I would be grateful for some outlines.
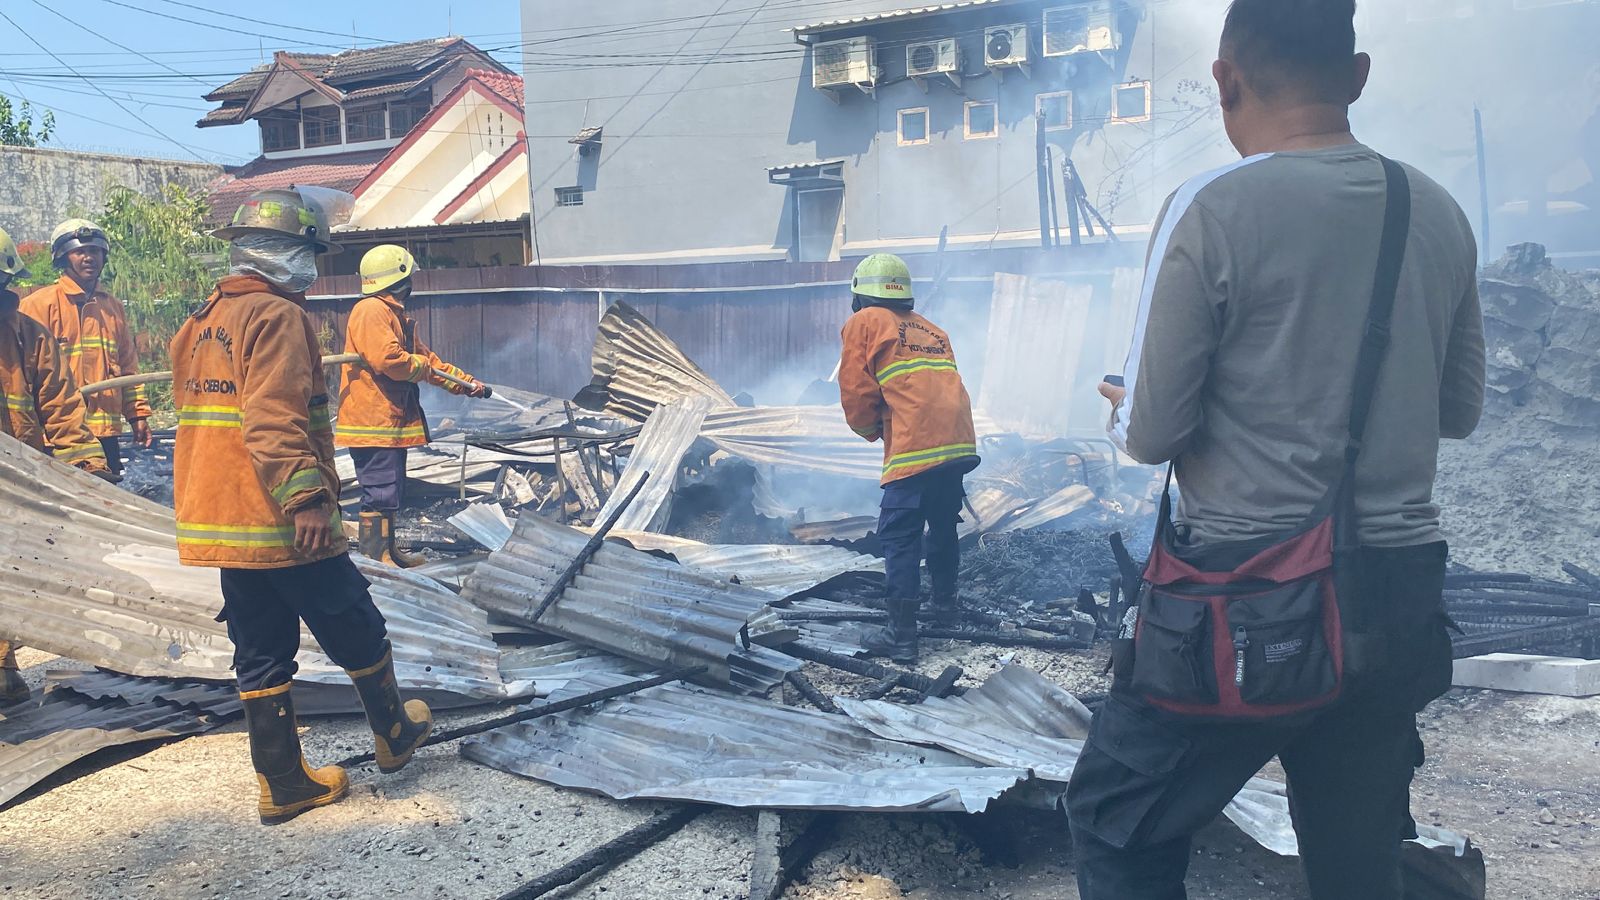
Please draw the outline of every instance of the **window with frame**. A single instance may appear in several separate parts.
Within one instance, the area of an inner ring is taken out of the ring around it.
[[[989,139],[998,136],[998,120],[996,103],[990,101],[970,101],[965,104],[964,111],[965,126],[964,135],[966,139]]]
[[[580,186],[572,186],[555,188],[556,207],[575,207],[584,205],[584,189]]]
[[[298,114],[270,113],[259,118],[261,132],[262,150],[269,153],[278,151],[297,150],[301,148],[300,120]]]
[[[382,140],[387,138],[386,119],[386,107],[380,104],[349,108],[345,113],[346,140],[351,143]]]
[[[1146,81],[1116,85],[1113,90],[1111,121],[1121,123],[1145,122],[1151,120],[1152,108],[1151,82]]]
[[[342,142],[342,122],[340,109],[336,107],[321,107],[303,110],[302,117],[305,147],[309,148],[336,145]]]
[[[899,146],[923,145],[930,143],[930,124],[928,107],[899,110],[897,114],[897,142]]]
[[[1036,113],[1043,117],[1045,130],[1049,131],[1070,130],[1073,126],[1073,95],[1071,91],[1063,91],[1039,94],[1036,98]]]
[[[427,116],[432,107],[431,98],[426,95],[410,98],[389,104],[389,116],[390,138],[402,138]]]

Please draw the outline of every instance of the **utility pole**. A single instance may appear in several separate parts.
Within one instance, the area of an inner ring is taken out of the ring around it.
[[[1035,116],[1036,130],[1036,175],[1039,210],[1040,247],[1048,248],[1052,246],[1050,203],[1050,178],[1047,157],[1045,118],[1042,111]]]
[[[1478,176],[1480,191],[1480,265],[1489,261],[1492,244],[1490,238],[1490,200],[1488,192],[1488,185],[1485,137],[1481,109],[1475,104],[1474,115]]]

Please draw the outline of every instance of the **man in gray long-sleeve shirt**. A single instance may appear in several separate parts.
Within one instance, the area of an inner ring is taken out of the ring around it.
[[[1372,60],[1355,52],[1354,0],[1235,0],[1228,14],[1215,73],[1226,127],[1243,160],[1185,183],[1167,203],[1154,233],[1125,386],[1101,385],[1113,407],[1111,434],[1135,460],[1173,464],[1180,491],[1178,518],[1190,548],[1281,535],[1302,523],[1337,480],[1344,462],[1357,357],[1372,296],[1387,193],[1382,160],[1350,134],[1347,107],[1361,95]],[[1441,595],[1446,552],[1432,493],[1440,437],[1464,438],[1477,426],[1484,390],[1484,348],[1472,228],[1446,191],[1409,167],[1411,222],[1386,352],[1356,472],[1355,497],[1361,545],[1357,596],[1341,598],[1380,639],[1380,660],[1372,675],[1311,719],[1208,726],[1160,712],[1118,680],[1095,722],[1069,788],[1068,803],[1081,895],[1086,900],[1170,900],[1181,897],[1191,838],[1273,756],[1285,767],[1307,880],[1316,899],[1400,900],[1400,840],[1415,833],[1408,811],[1410,779],[1423,754],[1414,714],[1449,686],[1451,662]]]

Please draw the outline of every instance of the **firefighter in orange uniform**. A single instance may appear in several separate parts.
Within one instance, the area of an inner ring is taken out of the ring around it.
[[[235,647],[234,661],[260,791],[259,810],[262,823],[273,825],[346,796],[349,779],[337,765],[314,769],[305,764],[297,734],[291,692],[302,619],[329,658],[346,670],[356,686],[375,737],[377,762],[384,773],[399,770],[432,730],[431,712],[421,700],[401,702],[384,620],[371,598],[368,583],[350,559],[340,526],[331,419],[316,333],[303,306],[304,292],[316,278],[315,255],[340,249],[330,240],[326,213],[297,189],[259,191],[216,236],[230,241],[230,272],[170,344],[179,427],[174,458],[179,556],[183,564],[221,568],[222,616]]]
[[[405,303],[412,293],[416,261],[408,251],[396,245],[379,245],[365,254],[360,265],[363,296],[348,318],[345,353],[360,355],[362,364],[346,366],[335,434],[336,445],[349,448],[356,470],[362,498],[358,543],[361,554],[405,568],[416,562],[394,548],[394,518],[401,505],[408,448],[426,444],[431,439],[420,399],[420,383],[428,383],[457,394],[481,398],[491,397],[491,388],[437,357],[416,335],[416,322],[405,312]],[[435,369],[473,384],[470,390],[438,376]]]
[[[917,659],[917,615],[920,605],[922,560],[926,557],[935,617],[940,623],[952,623],[960,613],[957,589],[959,558],[957,527],[964,495],[962,478],[979,465],[970,399],[957,369],[948,335],[914,310],[913,287],[908,265],[898,257],[878,253],[860,262],[852,281],[853,313],[843,328],[840,379],[841,399],[848,425],[865,440],[885,442],[879,536],[885,557],[889,619],[887,625],[866,635],[864,643],[869,652],[909,664]]]
[[[100,445],[84,425],[84,403],[54,338],[41,325],[18,312],[19,297],[8,288],[13,279],[28,276],[15,244],[6,232],[0,229],[0,432],[53,457],[113,481]],[[5,637],[0,629],[0,706],[28,700],[29,688],[20,675],[14,653],[19,644]]]
[[[47,328],[59,342],[79,387],[115,377],[138,373],[138,354],[122,302],[99,287],[110,249],[109,239],[97,224],[83,219],[70,219],[55,228],[50,245],[55,267],[63,273],[55,284],[35,290],[22,303],[22,312]],[[151,447],[153,438],[147,421],[151,411],[143,385],[86,396],[86,421],[91,432],[100,439],[111,471],[120,475],[122,469],[119,442],[126,420],[138,445]]]

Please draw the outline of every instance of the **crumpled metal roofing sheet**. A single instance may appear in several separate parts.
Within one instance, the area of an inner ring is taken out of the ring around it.
[[[709,544],[662,534],[613,530],[610,537],[626,540],[639,550],[657,550],[671,553],[681,564],[729,578],[737,577],[741,585],[764,591],[780,599],[808,590],[843,574],[854,572],[884,572],[884,561],[880,558],[829,546],[761,544]]]
[[[223,625],[213,618],[222,605],[217,570],[179,565],[172,511],[49,458],[6,436],[0,436],[0,551],[9,569],[0,596],[0,620],[13,637],[46,651],[134,675],[231,680],[232,647]],[[387,619],[399,682],[407,688],[437,690],[486,700],[507,696],[496,667],[499,651],[491,639],[486,615],[435,581],[356,557],[357,564],[372,584],[372,596]],[[299,680],[344,683],[347,676],[303,633]]]
[[[474,761],[558,785],[597,792],[616,799],[669,799],[740,807],[928,812],[977,812],[1028,777],[1024,770],[979,765],[952,753],[879,739],[844,717],[713,691],[667,685],[591,707],[504,728],[464,742],[461,753]]]
[[[1089,712],[1070,693],[1024,666],[1006,666],[978,688],[958,697],[930,698],[914,707],[887,702],[835,698],[845,715],[881,738],[940,747],[985,764],[1022,768],[1045,780],[1067,784],[1089,730]],[[1280,855],[1296,855],[1297,847],[1283,784],[1260,778],[1252,779],[1224,810],[1225,815],[1260,845]],[[1439,844],[1464,848],[1464,839],[1439,829],[1430,835]]]
[[[0,806],[5,804],[58,770],[103,748],[138,742],[184,736],[208,731],[243,713],[235,690],[227,685],[192,682],[168,682],[135,679],[104,673],[72,673],[65,679],[54,679],[42,702],[11,708],[0,721]]]
[[[662,404],[650,413],[630,453],[629,461],[609,499],[596,515],[596,522],[605,522],[620,507],[647,472],[649,477],[642,490],[623,511],[615,526],[626,530],[651,531],[665,527],[671,509],[670,502],[683,458],[698,437],[712,402],[704,397],[690,396]]]
[[[715,406],[733,406],[733,399],[714,379],[685,355],[678,346],[643,315],[625,302],[615,302],[600,320],[592,352],[592,382],[587,391],[606,393],[605,410],[621,418],[636,422],[644,422],[656,406],[689,396],[705,397]]]
[[[768,605],[771,596],[608,541],[599,549],[537,623],[540,630],[658,667],[701,665],[707,668],[704,681],[751,691],[767,691],[801,662],[760,645],[763,641],[778,643],[794,637]],[[468,579],[462,596],[490,612],[524,624],[547,592],[585,545],[589,535],[532,515],[520,517],[512,540],[485,560]],[[754,645],[743,647],[740,634],[747,634]]]

